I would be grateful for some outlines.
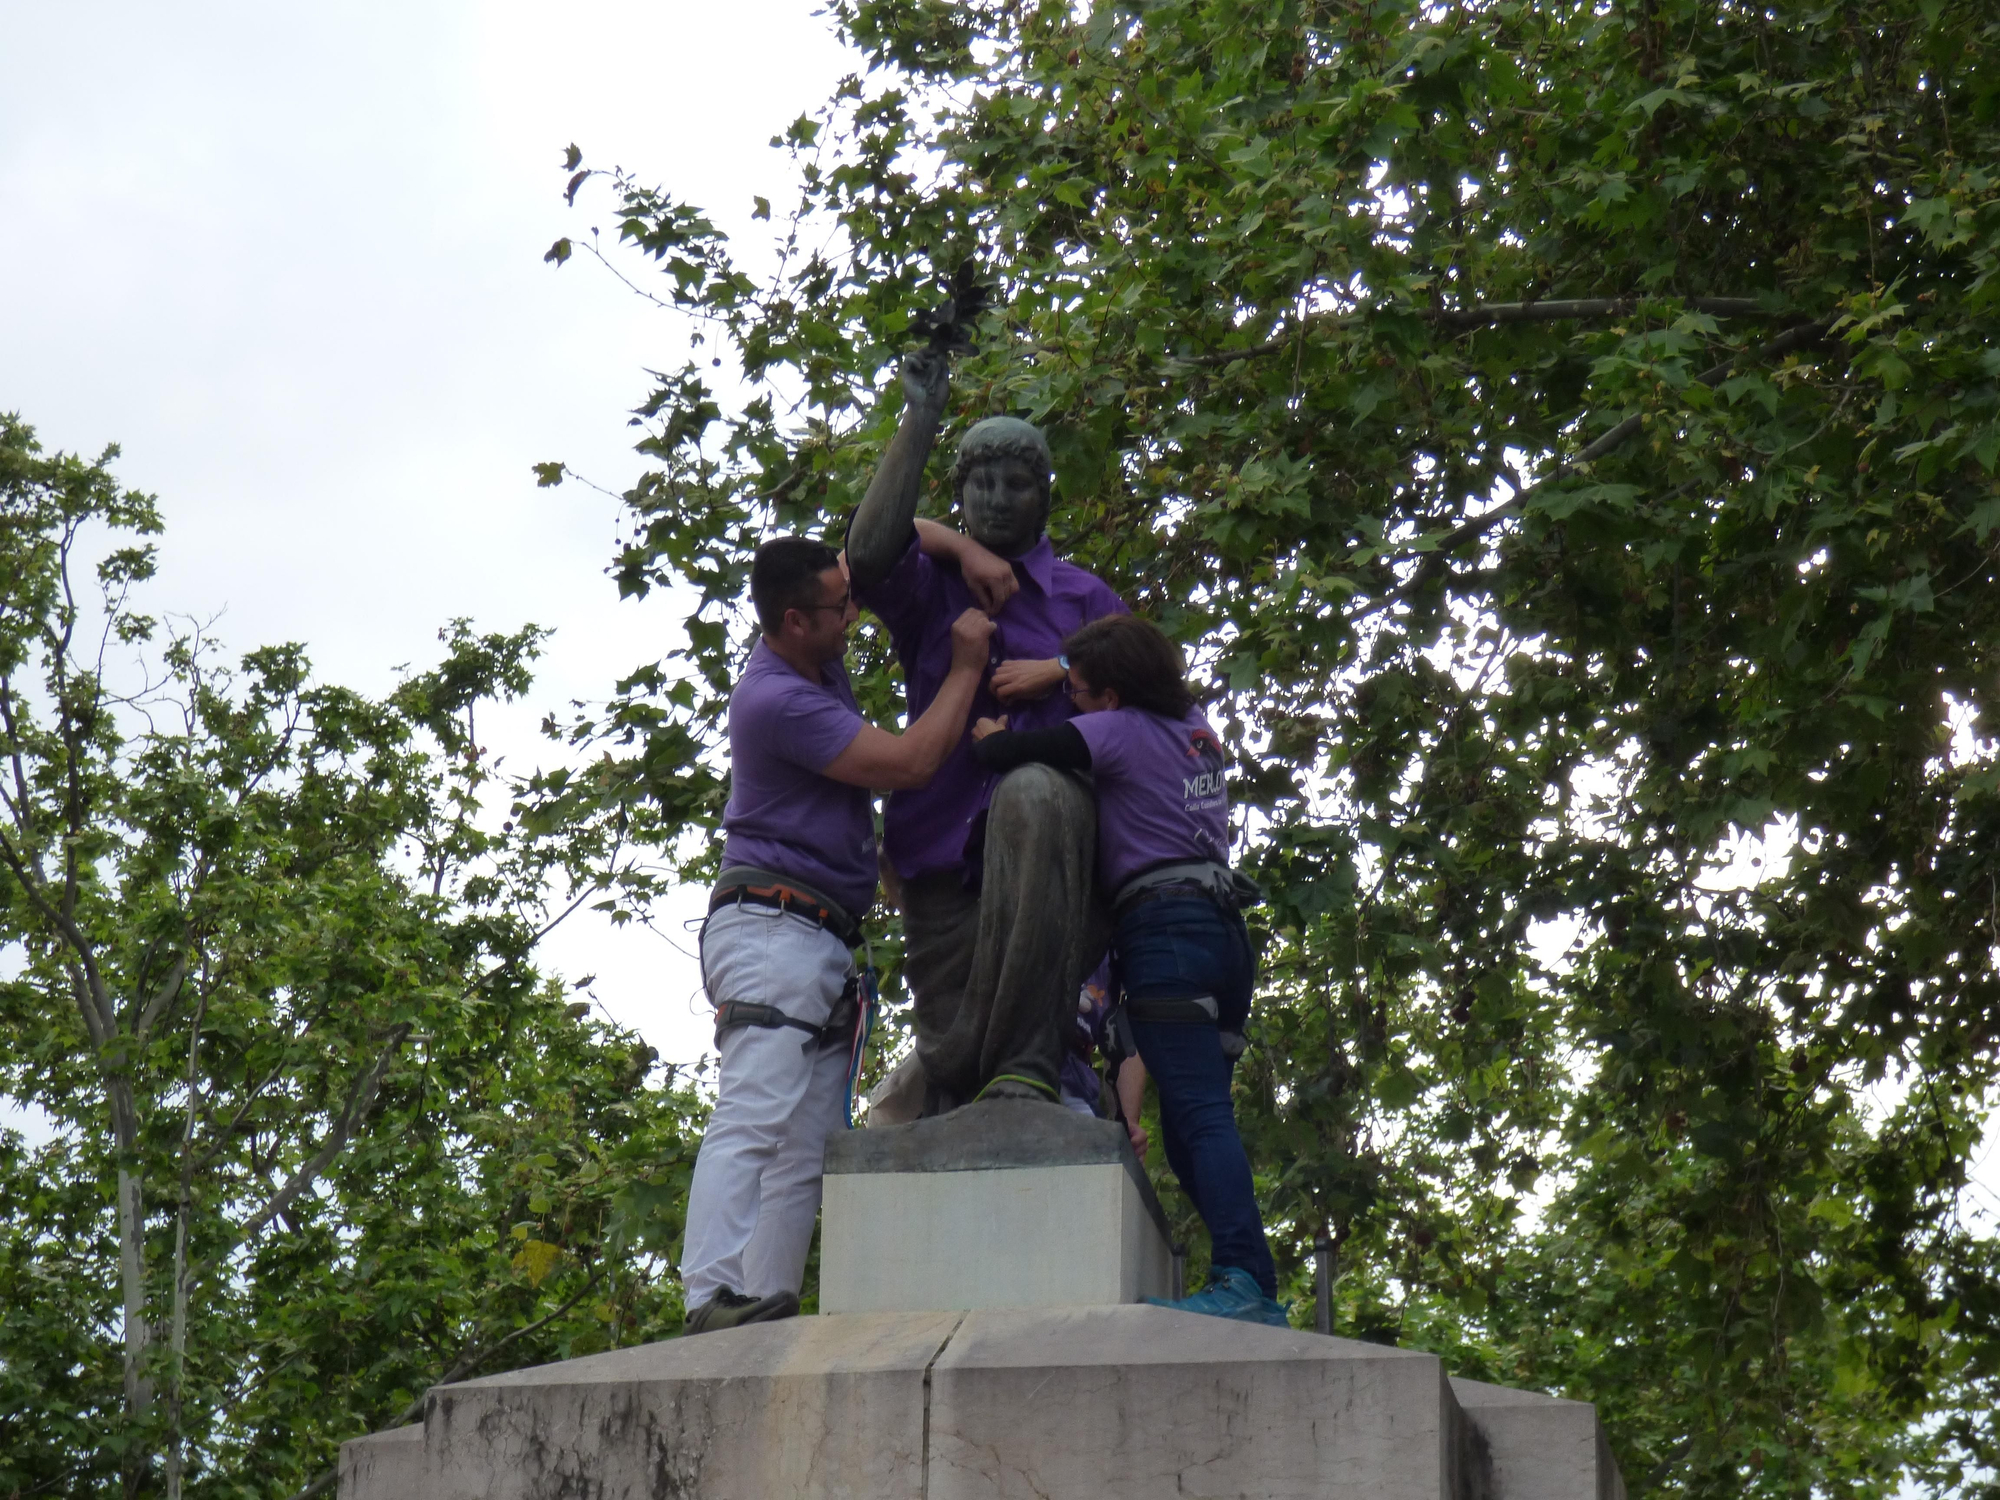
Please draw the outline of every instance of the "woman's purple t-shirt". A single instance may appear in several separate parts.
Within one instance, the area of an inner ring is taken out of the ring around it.
[[[820,890],[858,919],[873,903],[878,873],[870,793],[833,780],[819,774],[851,744],[864,724],[842,663],[825,664],[822,683],[810,682],[760,640],[730,698],[731,794],[724,813],[724,864],[750,865],[793,877]]]
[[[1224,753],[1219,740],[1198,708],[1177,721],[1142,709],[1123,707],[1113,710],[1080,714],[1070,721],[1089,747],[1098,808],[1098,855],[1100,879],[1108,893],[1150,866],[1181,860],[1228,862],[1227,802]]]

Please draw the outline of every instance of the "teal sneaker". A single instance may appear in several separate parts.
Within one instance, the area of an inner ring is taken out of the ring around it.
[[[1226,1267],[1213,1273],[1208,1286],[1199,1292],[1178,1300],[1149,1297],[1143,1300],[1149,1304],[1176,1310],[1277,1327],[1290,1327],[1286,1308],[1263,1294],[1252,1276],[1242,1268]]]

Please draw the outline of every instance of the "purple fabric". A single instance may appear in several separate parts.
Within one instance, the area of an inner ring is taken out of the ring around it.
[[[1098,874],[1107,893],[1150,866],[1179,860],[1229,861],[1224,750],[1199,708],[1179,722],[1138,708],[1123,708],[1080,715],[1072,722],[1089,746],[1098,807]]]
[[[934,699],[950,668],[950,626],[975,601],[956,568],[938,563],[921,553],[913,534],[905,555],[881,584],[856,591],[856,600],[887,624],[906,679],[909,721],[921,715]],[[996,778],[982,769],[973,755],[970,725],[927,787],[892,792],[884,811],[884,841],[891,863],[903,879],[960,867],[969,833],[987,806]],[[1056,559],[1046,535],[1014,564],[1022,586],[997,615],[987,673],[1008,659],[1047,660],[1061,655],[1062,641],[1083,624],[1106,615],[1130,612],[1114,591],[1091,572]],[[1011,729],[1039,729],[1061,723],[1074,714],[1067,695],[1057,689],[1040,700],[1004,707],[983,682],[971,709],[973,718],[1008,714]]]
[[[1063,1061],[1059,1079],[1063,1093],[1089,1103],[1094,1113],[1100,1097],[1100,1078],[1093,1065],[1097,1051],[1103,1045],[1112,1001],[1113,984],[1108,956],[1085,981],[1079,994],[1075,1038]]]
[[[760,640],[730,698],[731,793],[724,815],[724,864],[752,865],[797,878],[841,903],[856,920],[872,905],[878,876],[870,793],[818,774],[851,744],[864,724],[842,663],[832,662],[823,668],[824,682],[810,682]]]

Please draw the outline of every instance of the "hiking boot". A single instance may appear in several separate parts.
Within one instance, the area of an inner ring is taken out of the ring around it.
[[[711,1299],[687,1314],[684,1322],[683,1335],[692,1335],[795,1316],[799,1310],[799,1296],[789,1291],[783,1291],[761,1298],[752,1297],[724,1287]]]
[[[1214,1271],[1207,1287],[1196,1294],[1177,1300],[1150,1297],[1143,1299],[1149,1304],[1176,1310],[1278,1327],[1290,1327],[1286,1308],[1265,1296],[1250,1273],[1238,1267],[1225,1267]]]

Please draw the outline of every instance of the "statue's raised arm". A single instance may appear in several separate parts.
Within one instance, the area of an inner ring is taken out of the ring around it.
[[[852,520],[846,541],[850,574],[856,586],[866,588],[882,582],[906,550],[920,497],[924,472],[936,440],[949,395],[949,353],[927,347],[907,355],[900,366],[904,405],[898,428],[869,487]]]

